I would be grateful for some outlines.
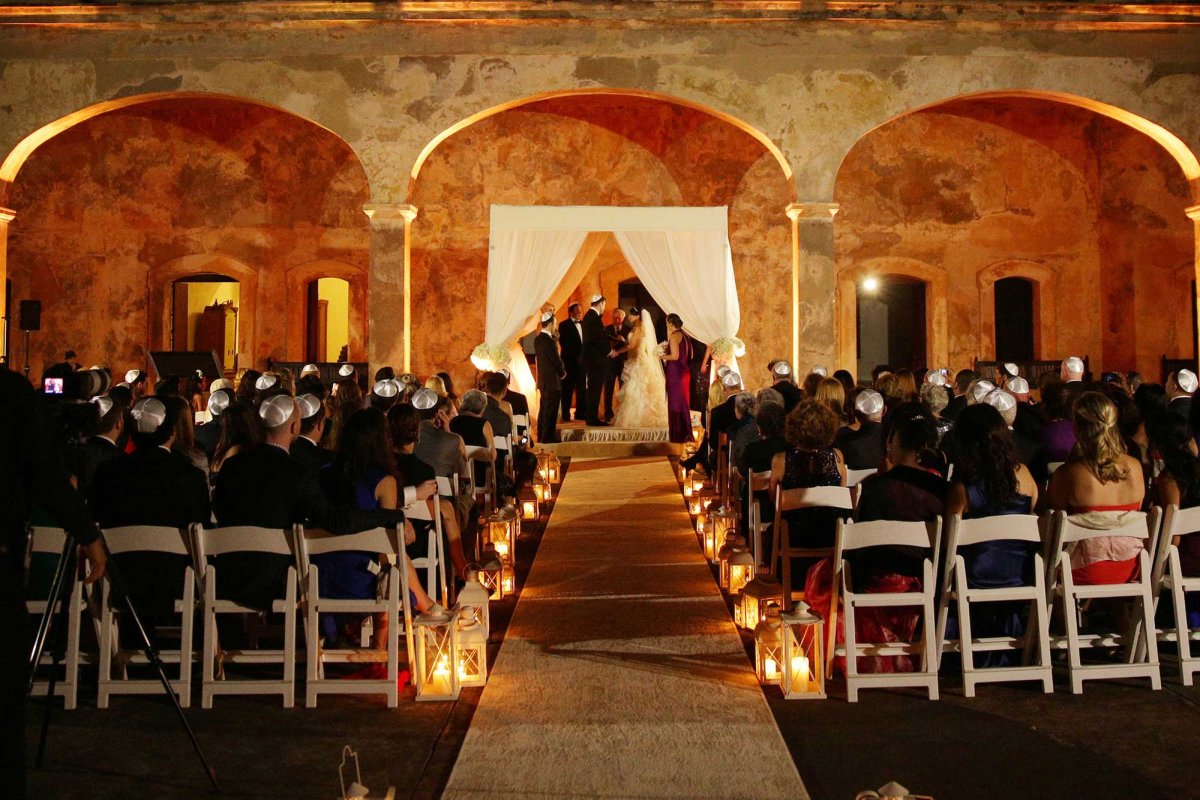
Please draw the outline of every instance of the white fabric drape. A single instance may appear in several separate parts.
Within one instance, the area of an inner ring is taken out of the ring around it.
[[[623,252],[646,289],[666,312],[679,314],[688,333],[707,344],[736,336],[740,326],[740,308],[728,239],[724,231],[659,230],[655,231],[618,231],[614,234]],[[737,370],[736,357],[727,360],[732,370]]]

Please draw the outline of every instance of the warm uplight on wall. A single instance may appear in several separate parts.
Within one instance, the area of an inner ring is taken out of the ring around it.
[[[879,287],[879,279],[872,277],[865,278],[862,283],[862,288],[864,291],[873,293],[877,291]]]

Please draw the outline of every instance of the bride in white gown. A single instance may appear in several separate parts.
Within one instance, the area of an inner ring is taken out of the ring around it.
[[[615,352],[628,355],[623,371],[621,386],[616,395],[618,406],[613,424],[613,428],[666,428],[668,419],[664,369],[656,351],[658,344],[651,316],[646,310],[642,310],[639,317],[634,315],[633,326],[626,346]]]

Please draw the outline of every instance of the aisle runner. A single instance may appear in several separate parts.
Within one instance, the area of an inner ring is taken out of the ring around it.
[[[668,460],[660,459],[573,461],[529,578],[445,792],[445,798],[808,798],[807,794],[755,679],[750,664],[695,541]]]

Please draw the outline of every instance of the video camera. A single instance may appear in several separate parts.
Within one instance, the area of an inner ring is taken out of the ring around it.
[[[65,444],[79,442],[94,434],[100,418],[99,408],[92,399],[107,392],[111,385],[111,378],[104,369],[75,370],[69,363],[59,363],[47,368],[43,376],[42,395],[48,404],[58,443]]]

